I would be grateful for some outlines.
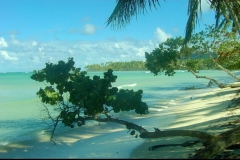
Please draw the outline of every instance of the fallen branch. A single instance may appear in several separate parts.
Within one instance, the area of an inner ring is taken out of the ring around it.
[[[195,144],[199,143],[201,141],[197,140],[195,141],[187,141],[181,144],[172,144],[158,145],[153,146],[149,147],[149,150],[152,151],[155,149],[163,147],[179,146],[185,147],[189,147],[194,145]]]

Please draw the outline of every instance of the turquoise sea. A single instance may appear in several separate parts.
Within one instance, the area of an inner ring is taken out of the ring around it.
[[[44,129],[48,129],[49,125],[45,120],[46,114],[42,110],[42,105],[36,94],[40,87],[44,87],[44,84],[33,80],[30,77],[32,73],[17,72],[15,73],[0,73],[0,145],[7,145],[14,142],[18,142],[37,138],[45,133]],[[119,76],[113,85],[119,88],[136,90],[141,89],[143,90],[143,100],[148,104],[150,113],[155,112],[162,112],[166,108],[177,104],[180,99],[188,97],[193,97],[197,94],[208,92],[218,87],[214,83],[211,87],[207,87],[209,80],[205,79],[197,79],[189,72],[180,69],[173,77],[166,76],[162,73],[156,76],[147,71],[116,71],[112,74]],[[211,77],[224,83],[230,83],[236,81],[223,71],[204,70],[199,73],[199,75],[203,75]],[[98,75],[103,76],[103,72],[88,72],[88,76]],[[61,132],[70,129],[61,125],[56,132]],[[195,90],[185,90],[185,87],[193,87],[202,89]],[[233,72],[237,74],[240,72]]]

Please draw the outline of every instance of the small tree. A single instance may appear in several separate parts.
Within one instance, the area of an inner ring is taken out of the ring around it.
[[[67,64],[63,61],[59,61],[58,64],[46,63],[46,68],[38,71],[34,71],[33,75],[30,77],[34,80],[41,82],[45,82],[49,84],[43,90],[41,87],[37,94],[41,99],[44,104],[49,104],[57,107],[58,115],[54,120],[54,130],[60,120],[65,126],[70,126],[72,129],[76,124],[79,126],[84,125],[86,120],[97,120],[100,115],[104,115],[109,119],[112,111],[116,113],[122,111],[126,111],[135,110],[136,113],[142,115],[148,113],[148,107],[145,103],[141,101],[143,91],[141,90],[136,91],[120,89],[119,91],[117,87],[112,87],[111,83],[116,82],[117,76],[113,75],[111,68],[106,72],[104,72],[104,78],[99,78],[101,77],[95,75],[91,80],[86,71],[80,71],[80,68],[74,67],[74,63],[73,58],[69,58]]]
[[[227,32],[228,27],[226,24],[225,28],[216,29],[212,26],[207,26],[205,30],[200,32],[193,35],[188,44],[183,46],[184,42],[184,39],[180,37],[170,38],[166,41],[160,44],[159,43],[159,47],[154,49],[151,53],[145,52],[146,62],[146,67],[157,76],[159,72],[165,72],[165,75],[172,76],[175,74],[175,70],[180,69],[185,69],[192,73],[196,78],[203,78],[208,79],[213,82],[217,84],[219,88],[232,87],[239,87],[239,84],[224,84],[210,77],[202,76],[197,75],[201,69],[207,68],[205,65],[210,66],[216,66],[227,73],[238,81],[240,81],[240,78],[233,74],[231,70],[240,68],[239,52],[238,48],[240,47],[239,39],[239,35],[233,32]]]
[[[237,70],[240,68],[239,61],[239,53],[238,48],[240,47],[239,34],[235,32],[232,32],[230,26],[232,25],[231,23],[227,23],[224,27],[219,29],[215,29],[213,25],[209,26],[208,27],[207,25],[205,30],[195,34],[191,40],[192,43],[195,47],[197,51],[198,52],[202,54],[209,54],[209,57],[213,64],[219,68],[219,69],[223,70],[238,81],[240,81],[240,78],[234,75],[231,71],[233,70]],[[213,58],[212,54],[209,53],[214,53],[214,56]]]

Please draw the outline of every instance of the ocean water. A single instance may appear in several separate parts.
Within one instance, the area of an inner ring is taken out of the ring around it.
[[[18,142],[37,138],[46,134],[45,130],[49,127],[49,121],[45,120],[46,116],[46,112],[44,112],[42,104],[36,94],[40,87],[44,87],[44,84],[33,80],[30,77],[33,73],[23,73],[18,72],[14,73],[0,73],[0,145],[7,145],[14,142]],[[164,73],[155,76],[151,73],[147,71],[116,71],[112,74],[119,76],[113,86],[124,89],[132,89],[135,91],[139,89],[143,89],[143,101],[147,103],[149,107],[150,114],[153,112],[162,112],[167,108],[177,104],[182,99],[188,97],[194,98],[195,95],[210,91],[218,87],[214,83],[211,87],[207,87],[209,80],[201,78],[197,79],[189,72],[182,70],[180,70],[172,77],[165,76]],[[223,71],[204,70],[199,73],[199,75],[203,75],[211,77],[224,83],[231,83],[236,81]],[[103,72],[88,72],[88,76],[99,75],[103,78]],[[71,129],[60,125],[56,132],[62,132]],[[202,89],[195,90],[185,90],[185,87],[193,87]],[[240,72],[234,72],[237,74]]]

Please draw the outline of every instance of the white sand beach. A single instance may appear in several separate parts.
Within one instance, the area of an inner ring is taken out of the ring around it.
[[[184,100],[183,104],[181,104],[181,107],[174,107],[169,108],[171,114],[175,114],[177,117],[173,122],[167,129],[181,129],[202,131],[213,134],[218,134],[218,122],[221,124],[220,119],[228,117],[235,114],[239,114],[240,112],[239,110],[235,110],[234,112],[230,111],[226,111],[226,110],[232,99],[236,96],[236,91],[239,89],[233,88],[228,88],[220,89],[220,88],[210,92],[198,95],[194,98],[190,97],[190,101]],[[150,139],[146,140],[138,147],[134,149],[131,155],[132,158],[165,158],[163,159],[170,158],[189,158],[189,155],[192,155],[196,149],[198,149],[202,146],[199,143],[194,146],[188,147],[182,147],[176,146],[159,148],[149,152],[148,148],[151,146],[163,144],[180,144],[187,141],[194,140],[198,140],[191,137],[170,137],[168,138]]]
[[[0,146],[0,158],[188,158],[189,154],[192,154],[196,148],[200,147],[199,143],[193,147],[186,148],[182,147],[167,147],[159,148],[149,152],[148,147],[159,144],[172,144],[185,142],[187,140],[191,140],[194,138],[188,137],[168,137],[156,139],[146,139],[136,138],[130,135],[125,127],[119,124],[107,123],[97,124],[90,126],[83,126],[80,128],[75,128],[60,134],[55,134],[55,145],[49,141],[49,136],[43,136],[39,139],[10,144],[7,146]],[[199,95],[193,96],[195,97],[179,100],[180,102],[165,109],[165,111],[154,112],[146,116],[140,116],[135,118],[131,118],[131,122],[141,125],[149,131],[154,131],[153,127],[157,127],[161,126],[163,130],[172,129],[184,129],[201,130],[210,133],[217,134],[215,130],[209,129],[209,126],[216,124],[218,120],[236,113],[226,112],[227,107],[236,94],[237,88],[228,88],[224,89],[217,89],[210,92]]]

